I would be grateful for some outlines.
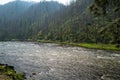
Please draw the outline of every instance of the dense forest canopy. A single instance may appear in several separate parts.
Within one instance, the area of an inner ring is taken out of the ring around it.
[[[110,22],[106,24],[103,28],[104,29],[101,29],[100,33],[104,35],[104,34],[111,35],[112,41],[112,42],[117,44],[118,48],[120,45],[120,14],[119,16],[120,12],[120,0],[94,0],[94,2],[90,7],[91,12],[93,12],[93,14],[100,17],[103,16],[103,18],[108,19],[106,20]],[[103,21],[105,21],[104,19]]]
[[[117,44],[118,48],[120,44],[120,5],[120,0],[77,0],[75,1],[73,0],[70,5],[66,6],[57,2],[52,1],[48,2],[33,3],[31,3],[20,1],[16,1],[0,6],[0,40],[11,40],[15,39],[22,40],[47,40],[65,42],[70,42],[81,43],[85,42],[90,43],[112,43]]]

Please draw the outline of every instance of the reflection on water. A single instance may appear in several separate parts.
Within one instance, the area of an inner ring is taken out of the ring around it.
[[[29,42],[0,42],[0,63],[2,63],[12,65],[15,67],[16,71],[21,72],[25,72],[26,74],[27,80],[120,80],[120,53],[118,50],[118,52],[98,50],[88,49],[76,47],[60,46],[56,44],[45,43],[41,43],[37,44]]]

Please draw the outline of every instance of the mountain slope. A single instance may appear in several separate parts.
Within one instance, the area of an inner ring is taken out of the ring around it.
[[[83,40],[84,42],[84,39],[87,40],[86,35],[83,29],[85,29],[87,26],[87,24],[92,24],[92,22],[93,18],[88,10],[88,7],[92,4],[93,0],[77,0],[77,2],[74,2],[70,5],[64,8],[63,8],[59,11],[49,16],[45,19],[44,23],[38,25],[34,25],[34,27],[40,27],[38,28],[34,28],[37,29],[39,31],[36,35],[34,32],[37,30],[33,30],[34,35],[35,38],[42,39],[52,40],[67,41],[73,41],[78,42],[82,41],[80,39],[83,38],[84,38]],[[79,39],[75,36],[81,37]]]
[[[62,7],[63,7],[63,5],[58,3],[58,2],[51,1],[47,2],[42,2],[34,4],[33,3],[28,5],[28,3],[27,2],[15,1],[16,2],[12,2],[2,6],[2,9],[0,6],[0,10],[2,11],[0,14],[0,39],[2,40],[17,39],[25,39],[27,38],[27,34],[29,29],[29,25],[30,27],[35,22],[39,20],[44,20],[44,18],[58,10]]]
[[[48,2],[44,1],[46,2],[41,2],[31,6],[32,7],[28,7],[30,8],[22,15],[23,17],[21,18],[26,18],[30,20],[35,21],[39,20],[39,19],[47,16],[51,14],[52,14],[57,11],[62,7],[63,7],[63,5],[58,3],[59,2],[52,1]]]
[[[25,11],[32,5],[35,3],[29,2],[19,1],[15,1],[13,2],[8,3],[4,5],[1,5],[0,8],[0,17],[2,17],[6,19],[9,19],[14,18],[18,16]]]

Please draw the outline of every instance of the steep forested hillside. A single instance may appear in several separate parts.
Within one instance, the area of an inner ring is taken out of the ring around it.
[[[119,6],[120,2],[118,0],[114,1],[111,1],[107,0],[107,2],[94,0],[76,0],[76,2],[70,3],[72,4],[64,8],[50,16],[46,18],[43,24],[36,25],[40,28],[38,33],[34,35],[33,39],[40,40],[48,40],[66,42],[77,42],[82,43],[80,42],[95,43],[113,43],[120,44],[120,19],[119,12],[120,14]],[[104,15],[105,13],[104,8],[106,11],[106,15]],[[34,29],[33,32],[35,32]],[[108,6],[107,4],[108,2]],[[95,14],[92,14],[93,13]],[[101,14],[102,13],[104,14]],[[35,28],[35,25],[34,26]]]
[[[0,27],[2,27],[0,30],[0,39],[3,40],[19,39],[22,40],[28,39],[33,40],[48,40],[66,42],[72,42],[79,43],[83,42],[92,43],[111,43],[120,44],[120,14],[120,5],[119,7],[120,1],[118,0],[114,0],[116,1],[110,0],[76,0],[69,5],[67,6],[63,6],[63,5],[56,2],[50,1],[52,2],[43,2],[35,4],[32,3],[33,5],[29,4],[28,6],[23,6],[26,7],[26,8],[19,12],[14,13],[14,15],[19,14],[21,14],[19,16],[14,18],[7,21],[5,18],[1,18],[0,23]],[[0,6],[0,10],[2,9]],[[9,13],[7,16],[10,15]],[[29,8],[27,7],[30,6]]]
[[[48,2],[32,3],[20,1],[13,1],[15,2],[11,2],[2,6],[0,6],[0,40],[5,40],[18,39],[22,40],[27,39],[28,32],[29,28],[29,26],[33,25],[35,21],[37,21],[41,19],[42,20],[44,20],[44,18],[58,10],[62,7],[65,7],[61,4],[60,4],[57,2],[52,1]]]
[[[18,17],[32,5],[35,3],[30,3],[22,1],[13,1],[15,2],[11,2],[4,5],[0,5],[0,40],[5,40],[6,39],[13,38],[12,35],[16,34],[14,33],[14,34],[10,32],[14,32],[14,31],[12,27],[17,25],[15,23],[15,22]],[[13,24],[11,22],[13,21]],[[11,24],[13,25],[11,26],[10,27]]]
[[[93,36],[88,30],[87,32],[88,27],[93,23],[93,18],[89,11],[88,12],[88,7],[92,4],[93,0],[77,0],[77,2],[74,2],[70,5],[64,8],[63,8],[59,11],[50,16],[48,16],[45,20],[43,24],[35,25],[34,24],[34,28],[35,26],[39,26],[40,30],[39,28],[38,36],[36,33],[34,36],[35,38],[33,39],[37,38],[39,39],[56,40],[60,41],[77,42],[82,42],[87,41],[92,42]],[[86,36],[88,36],[89,33],[90,39]],[[93,31],[95,31],[94,29]]]

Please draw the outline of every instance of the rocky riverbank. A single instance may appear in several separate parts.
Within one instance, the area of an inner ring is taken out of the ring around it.
[[[13,66],[10,66],[6,64],[0,64],[0,80],[23,80],[24,78],[24,74],[20,73],[18,73],[15,71]]]

